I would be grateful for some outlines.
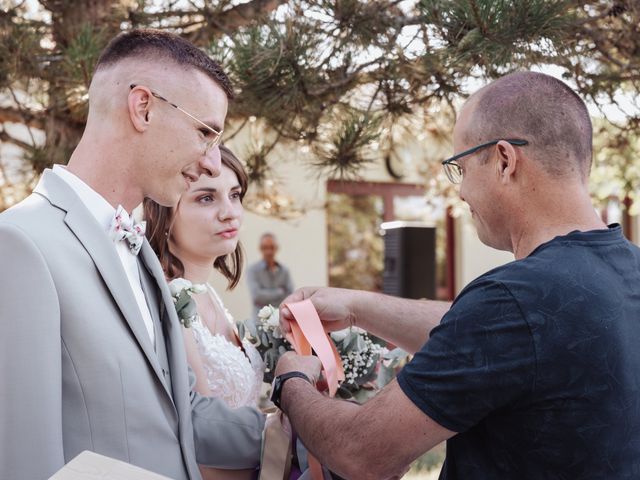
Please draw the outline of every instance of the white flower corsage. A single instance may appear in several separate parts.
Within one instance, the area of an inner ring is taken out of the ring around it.
[[[195,294],[205,293],[206,287],[201,284],[195,284],[183,278],[177,278],[168,283],[169,289],[171,293],[178,318],[185,328],[189,328],[198,315],[195,302],[192,297]]]

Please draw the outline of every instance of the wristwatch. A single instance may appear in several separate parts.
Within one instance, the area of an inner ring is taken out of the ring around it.
[[[292,371],[275,377],[272,390],[271,400],[277,408],[281,409],[281,403],[280,403],[283,385],[288,379],[297,377],[304,379],[311,384],[312,383],[308,376],[303,373],[299,371]]]

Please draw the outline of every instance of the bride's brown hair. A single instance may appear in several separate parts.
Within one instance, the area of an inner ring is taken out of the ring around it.
[[[158,257],[163,270],[168,280],[184,276],[184,267],[181,261],[170,251],[169,244],[174,218],[174,208],[162,206],[148,198],[143,201],[144,219],[147,223],[146,228],[148,241]],[[214,267],[225,276],[228,282],[228,289],[233,289],[239,282],[244,261],[244,256],[241,243],[239,241],[233,253],[215,258]],[[220,145],[221,158],[222,164],[232,170],[235,174],[241,187],[240,200],[242,201],[246,193],[248,185],[248,176],[241,162],[227,147]]]

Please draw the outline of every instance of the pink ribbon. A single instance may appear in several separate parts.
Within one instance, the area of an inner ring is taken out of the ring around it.
[[[344,381],[345,377],[341,359],[336,347],[325,330],[315,308],[309,299],[285,305],[291,312],[295,319],[291,324],[292,332],[285,337],[292,344],[297,354],[302,355],[311,355],[313,350],[321,361],[329,389],[330,398],[334,396],[338,388],[340,382]]]
[[[334,397],[340,382],[344,381],[345,377],[341,359],[336,347],[325,330],[315,308],[309,299],[285,305],[291,312],[295,320],[291,325],[291,333],[286,335],[287,340],[291,343],[298,355],[311,355],[314,350],[322,364],[329,390],[330,397]],[[323,474],[322,467],[319,461],[309,453],[308,460],[312,480],[323,480]]]

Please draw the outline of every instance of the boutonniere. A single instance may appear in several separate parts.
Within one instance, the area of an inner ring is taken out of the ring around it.
[[[180,321],[185,328],[189,328],[198,315],[196,304],[192,296],[195,294],[205,293],[206,287],[201,284],[195,284],[183,278],[177,278],[169,282],[168,286],[173,299],[176,312]]]

